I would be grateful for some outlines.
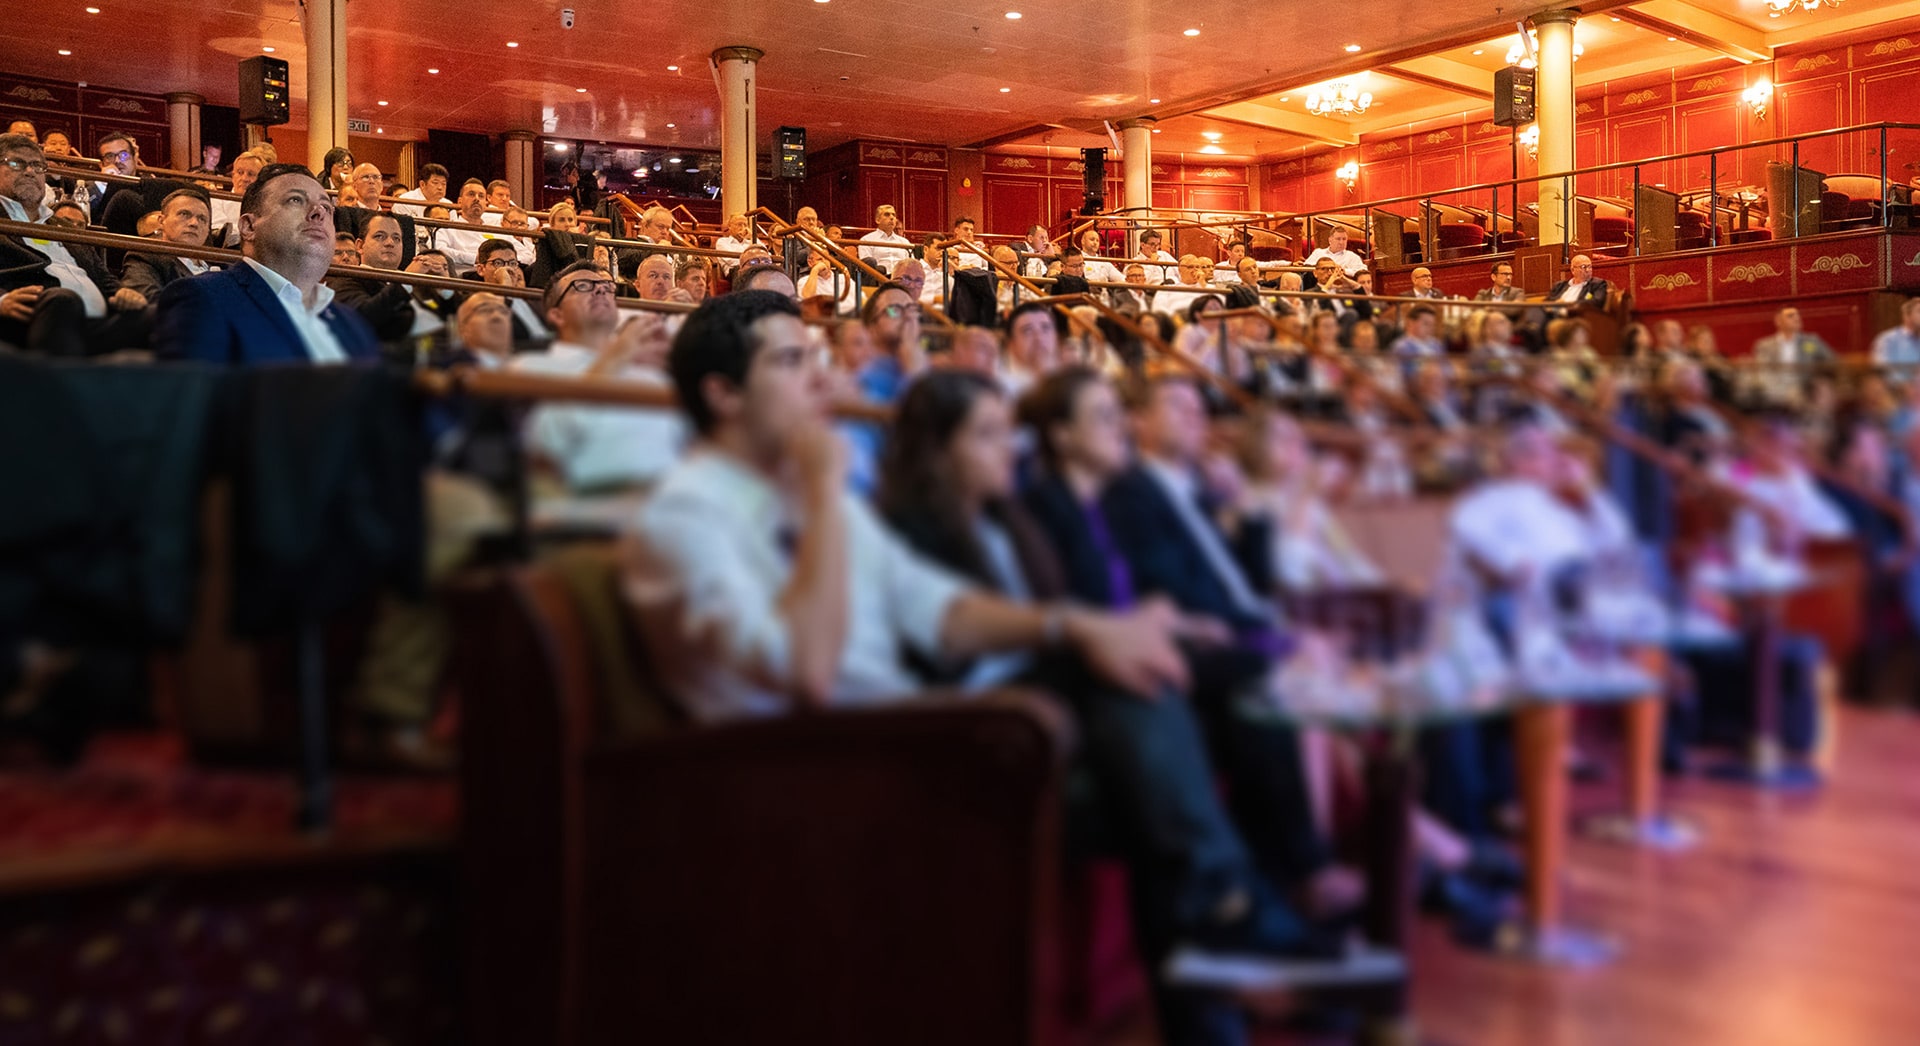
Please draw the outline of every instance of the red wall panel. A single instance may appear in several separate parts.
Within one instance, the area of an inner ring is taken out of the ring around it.
[[[906,174],[905,195],[905,207],[902,218],[906,228],[932,231],[948,229],[947,214],[947,173],[938,171],[907,170]]]
[[[874,213],[880,205],[889,204],[900,210],[904,208],[904,171],[892,168],[862,168],[860,174],[860,204],[857,212],[842,216],[846,223],[863,226],[872,223]]]
[[[1016,235],[1032,224],[1042,220],[1045,211],[1047,183],[1044,178],[996,175],[989,173],[983,177],[983,208],[981,232],[1006,233]]]
[[[1781,86],[1776,92],[1775,101],[1780,117],[1780,134],[1785,137],[1846,126],[1848,122],[1849,98],[1848,76],[1842,74]],[[1850,169],[1843,151],[1843,141],[1838,135],[1802,143],[1799,152],[1801,166],[1826,174],[1841,173]],[[1782,150],[1781,160],[1789,159]]]
[[[1616,162],[1636,160],[1668,154],[1675,151],[1672,142],[1672,113],[1667,108],[1609,121],[1609,151]],[[1601,179],[1604,194],[1630,199],[1636,174],[1631,168],[1605,173]],[[1670,182],[1670,163],[1644,164],[1638,170],[1639,183],[1647,185],[1663,185]]]

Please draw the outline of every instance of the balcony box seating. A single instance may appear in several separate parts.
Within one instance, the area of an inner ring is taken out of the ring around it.
[[[1068,727],[1048,702],[1020,694],[714,726],[690,726],[646,685],[647,666],[617,593],[613,557],[604,546],[581,546],[534,565],[469,576],[453,592],[463,713],[463,874],[470,1043],[482,1044],[659,1042],[687,1046],[782,1042],[860,1046],[1078,1043],[1136,1009],[1143,993],[1126,922],[1124,874],[1113,861],[1062,857],[1069,848],[1062,799],[1080,793],[1067,769]]]
[[[1594,241],[1592,247],[1595,252],[1624,254],[1629,252],[1632,244],[1633,232],[1633,223],[1631,217],[1595,217],[1592,224]]]
[[[1441,260],[1482,254],[1487,248],[1488,234],[1482,226],[1470,223],[1446,223],[1436,226],[1437,254]]]

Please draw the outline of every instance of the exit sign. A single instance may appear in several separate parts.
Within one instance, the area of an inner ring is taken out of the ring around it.
[[[373,126],[371,121],[364,119],[349,118],[347,121],[347,130],[351,133],[372,133]]]

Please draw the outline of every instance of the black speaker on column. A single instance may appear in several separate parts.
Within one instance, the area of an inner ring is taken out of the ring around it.
[[[289,66],[286,60],[260,55],[241,60],[238,64],[238,110],[241,123],[274,126],[288,123],[290,118]]]
[[[1086,215],[1097,214],[1105,209],[1104,193],[1106,148],[1083,148],[1082,152],[1083,162],[1083,187],[1084,199],[1081,213]]]
[[[1496,72],[1494,78],[1494,124],[1504,127],[1521,127],[1535,121],[1536,70],[1517,67],[1509,67]]]

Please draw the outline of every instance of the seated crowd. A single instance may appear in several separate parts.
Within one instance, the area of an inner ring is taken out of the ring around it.
[[[584,191],[534,221],[501,182],[452,182],[436,164],[394,204],[379,170],[331,156],[323,179],[257,150],[233,161],[231,201],[188,182],[155,195],[154,250],[124,252],[47,239],[0,235],[0,342],[23,352],[79,359],[129,353],[222,366],[388,362],[611,381],[671,391],[679,411],[554,400],[513,419],[536,473],[535,502],[602,506],[625,540],[625,589],[670,697],[702,724],[898,701],[936,685],[974,692],[1018,684],[1054,694],[1079,725],[1076,755],[1123,826],[1137,937],[1152,970],[1184,948],[1288,962],[1318,960],[1359,979],[1383,968],[1345,945],[1364,887],[1342,855],[1338,809],[1358,788],[1355,752],[1284,717],[1290,666],[1345,658],[1337,640],[1280,612],[1287,598],[1391,583],[1342,523],[1343,503],[1424,491],[1456,497],[1441,536],[1503,632],[1501,606],[1613,554],[1644,560],[1653,584],[1687,589],[1666,553],[1688,475],[1739,500],[1776,550],[1849,535],[1861,543],[1888,644],[1911,639],[1920,616],[1920,563],[1902,523],[1920,512],[1920,380],[1920,303],[1874,346],[1875,369],[1812,371],[1833,353],[1786,308],[1753,369],[1718,356],[1710,333],[1665,320],[1624,339],[1629,368],[1601,360],[1573,306],[1604,305],[1609,290],[1583,255],[1545,299],[1517,309],[1507,262],[1477,302],[1443,299],[1419,269],[1411,302],[1374,295],[1365,261],[1338,231],[1299,266],[1269,272],[1233,244],[1222,259],[1172,255],[1150,228],[1132,256],[1110,257],[1098,230],[1062,248],[1037,227],[999,259],[976,247],[971,220],[917,248],[885,206],[870,234],[840,243],[807,207],[788,236],[764,240],[738,215],[707,246],[663,207],[647,209],[630,239],[583,231]],[[1429,777],[1414,823],[1423,899],[1467,945],[1493,945],[1522,871],[1499,837],[1514,797],[1509,752],[1479,724],[1425,730]],[[143,186],[88,186],[48,171],[72,146],[0,135],[0,204],[13,221],[113,228],[100,207]],[[1737,649],[1686,658],[1686,704],[1667,746],[1678,766],[1693,743],[1742,741],[1753,716],[1750,659]],[[444,548],[507,518],[512,491],[466,457],[440,452],[429,482],[429,544]],[[390,678],[372,656],[362,670],[362,708],[392,753],[428,759],[437,674],[411,666]],[[1778,646],[1785,746],[1803,760],[1817,744],[1817,640],[1793,634]],[[1156,1007],[1169,1043],[1239,1042],[1235,1007],[1155,978]],[[1626,426],[1672,452],[1680,474],[1570,438],[1594,427]],[[1016,278],[1105,294],[1113,313],[999,295]],[[135,159],[120,138],[101,143],[102,162],[133,175]],[[168,250],[235,244],[231,265]],[[889,422],[831,413],[845,403],[892,410]],[[439,580],[460,556],[431,555]]]

